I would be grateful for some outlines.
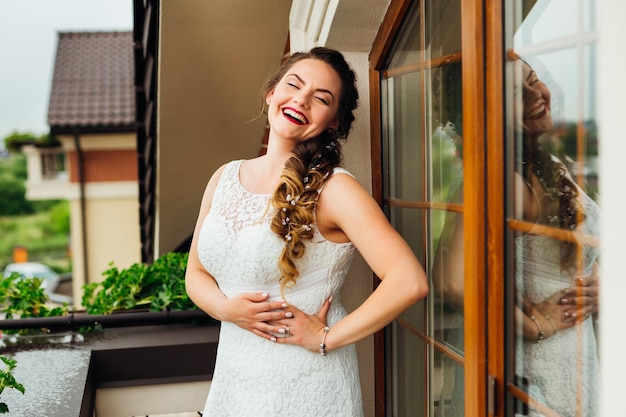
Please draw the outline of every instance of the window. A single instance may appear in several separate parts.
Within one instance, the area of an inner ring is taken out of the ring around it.
[[[597,230],[597,145],[595,79],[595,4],[590,0],[523,1],[517,0],[477,2],[393,0],[372,53],[372,62],[377,75],[372,91],[380,96],[380,151],[380,198],[390,221],[409,243],[431,277],[431,293],[388,327],[378,353],[385,358],[378,377],[384,379],[384,416],[429,415],[434,417],[539,415],[596,415],[598,387],[597,341],[593,313],[597,311],[596,282],[599,254]],[[583,308],[581,299],[567,295],[575,304],[559,304],[560,296],[571,287],[584,294],[591,307]]]

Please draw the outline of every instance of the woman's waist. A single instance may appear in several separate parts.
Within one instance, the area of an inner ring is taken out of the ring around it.
[[[337,288],[342,283],[338,282],[333,285],[330,278],[330,270],[326,267],[322,267],[301,273],[296,279],[296,282],[291,285],[287,285],[284,289],[284,294],[286,298],[299,298],[303,296],[308,297],[317,293],[321,297],[333,295],[325,293],[332,292],[332,288]],[[230,298],[238,294],[249,292],[257,292],[268,293],[271,301],[278,301],[282,300],[281,291],[281,286],[278,280],[261,282],[242,282],[218,279],[218,284],[222,292],[226,297]]]

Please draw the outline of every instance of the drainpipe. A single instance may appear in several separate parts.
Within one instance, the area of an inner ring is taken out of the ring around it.
[[[77,156],[79,187],[79,193],[81,212],[82,246],[83,248],[83,270],[84,282],[85,284],[89,283],[88,276],[88,254],[87,231],[86,197],[85,192],[85,173],[84,154],[81,147],[80,140],[80,131],[76,130],[74,133],[74,143]]]

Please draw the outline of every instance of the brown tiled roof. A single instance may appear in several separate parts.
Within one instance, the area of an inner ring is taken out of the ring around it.
[[[59,34],[53,80],[48,110],[48,123],[53,131],[61,131],[74,128],[105,130],[118,130],[125,127],[133,127],[135,118],[134,99],[134,80],[133,43],[132,32],[61,32]]]

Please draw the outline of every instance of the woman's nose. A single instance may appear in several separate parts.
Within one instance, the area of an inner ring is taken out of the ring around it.
[[[299,105],[303,107],[308,107],[309,101],[310,100],[309,96],[306,92],[302,91],[300,91],[294,98],[294,102]]]
[[[525,97],[525,101],[534,101],[539,100],[542,96],[542,94],[540,90],[530,87],[532,88],[529,88],[525,89],[524,93]]]

